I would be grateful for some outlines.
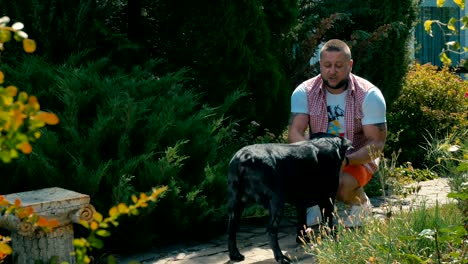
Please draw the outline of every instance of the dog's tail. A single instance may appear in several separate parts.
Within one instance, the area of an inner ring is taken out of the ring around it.
[[[244,149],[238,152],[232,159],[229,164],[228,173],[228,180],[229,190],[234,193],[231,194],[242,198],[245,194],[241,192],[243,192],[247,183],[245,178],[249,168],[251,168],[255,162],[254,157],[250,151]]]
[[[247,149],[243,149],[237,153],[231,161],[229,171],[232,172],[230,171],[237,173],[238,177],[240,178],[244,178],[246,171],[247,168],[250,168],[254,166],[255,160],[253,153]]]

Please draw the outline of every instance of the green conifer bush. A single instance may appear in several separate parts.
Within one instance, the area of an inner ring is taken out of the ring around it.
[[[127,73],[113,68],[110,60],[104,59],[79,67],[67,63],[57,66],[39,57],[32,57],[4,70],[19,85],[29,92],[34,92],[61,120],[60,126],[44,129],[42,138],[29,156],[20,158],[10,164],[0,165],[4,175],[8,175],[9,181],[1,187],[0,193],[7,193],[53,186],[58,186],[89,194],[98,211],[104,211],[119,202],[129,203],[130,195],[135,192],[143,192],[154,186],[164,185],[168,187],[165,199],[155,207],[150,207],[135,219],[124,220],[115,235],[138,236],[143,232],[147,241],[136,239],[142,243],[158,240],[178,239],[177,235],[168,239],[168,234],[188,232],[198,225],[207,221],[223,220],[225,216],[224,207],[226,167],[232,153],[240,146],[234,137],[234,123],[225,114],[231,105],[244,94],[236,93],[226,96],[224,103],[216,107],[199,104],[199,95],[185,85],[186,79],[184,70],[161,76],[157,75],[154,70],[158,63],[150,62]],[[132,239],[127,239],[135,246],[141,246]],[[126,228],[132,229],[130,235]],[[119,241],[113,236],[112,241]],[[119,246],[126,244],[119,242]]]

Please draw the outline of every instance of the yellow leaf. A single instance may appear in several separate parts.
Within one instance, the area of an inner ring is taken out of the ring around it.
[[[137,203],[138,199],[136,196],[137,195],[132,195],[131,200],[132,198],[133,203]]]
[[[446,0],[437,0],[437,7],[442,7],[444,5],[445,1]]]
[[[93,216],[94,220],[96,220],[98,222],[102,222],[103,217],[101,213],[97,212],[95,212]]]
[[[107,230],[99,230],[95,233],[98,235],[102,237],[108,237],[112,234]]]
[[[442,52],[439,56],[440,61],[445,65],[449,65],[449,67],[452,63],[452,60],[449,58],[445,52]]]
[[[53,219],[49,221],[49,227],[53,228],[58,227],[59,223],[57,219]]]
[[[17,110],[13,110],[15,111],[12,111],[12,117],[13,125],[13,129],[16,130],[23,124],[23,121],[25,118],[26,117],[24,113],[23,115],[23,112]]]
[[[4,196],[0,196],[0,206],[6,206],[10,205],[10,202],[8,200],[4,199]]]
[[[16,198],[14,203],[15,207],[19,208],[20,206],[21,208],[21,200],[17,198],[17,200]]]
[[[59,119],[58,118],[55,114],[47,112],[39,112],[39,113],[32,118],[32,119],[36,120],[40,120],[44,122],[49,125],[55,125],[59,123]]]
[[[34,214],[34,208],[30,207],[26,207],[25,210],[26,214],[29,216],[33,214]]]
[[[153,193],[151,195],[152,198],[155,199],[160,195],[165,192],[168,188],[167,186],[163,186],[163,187],[156,188],[158,189],[153,188]]]
[[[13,97],[17,95],[18,88],[12,85],[5,87],[5,89],[6,95],[9,96]]]
[[[458,20],[452,17],[448,22],[447,25],[447,27],[450,31],[454,32],[458,31],[457,30],[455,26],[455,23],[459,21]]]
[[[109,224],[106,222],[101,222],[99,226],[101,228],[109,228]]]
[[[30,39],[23,39],[23,48],[25,52],[29,53],[33,53],[36,49],[36,44],[34,40]]]
[[[119,213],[116,207],[112,207],[109,211],[109,216],[112,217],[113,217],[119,214]]]
[[[16,213],[17,217],[21,219],[26,218],[28,216],[29,216],[27,211],[25,210],[18,210]]]
[[[467,29],[468,27],[468,16],[466,15],[462,17],[460,21],[461,21],[462,24],[460,29],[463,30]]]
[[[458,5],[459,8],[463,10],[464,9],[464,5],[465,1],[463,0],[453,0],[454,3]]]
[[[140,200],[147,200],[148,198],[146,194],[144,193],[140,193]]]
[[[17,158],[19,156],[18,151],[15,150],[17,149],[10,149],[9,154],[11,159],[12,158]]]
[[[13,98],[8,96],[6,96],[2,94],[0,95],[3,105],[6,106],[10,106],[13,102]]]
[[[36,224],[36,225],[40,227],[44,227],[48,226],[48,222],[46,218],[42,216],[40,216]]]
[[[1,243],[0,246],[0,253],[8,255],[12,254],[13,251],[11,247],[7,244],[5,244]]]
[[[17,148],[23,152],[25,154],[30,154],[32,151],[32,147],[28,142],[24,142],[19,144],[18,143]]]
[[[128,212],[128,208],[126,204],[122,203],[121,202],[118,206],[118,211],[121,213],[126,214]]]
[[[424,23],[424,28],[427,33],[432,37],[433,35],[432,36],[432,31],[431,26],[433,22],[432,20],[426,20]]]
[[[99,227],[97,222],[93,221],[90,225],[90,229],[93,231],[98,229],[98,227]]]
[[[11,39],[11,32],[7,30],[0,30],[0,43],[5,43],[10,41]]]
[[[86,246],[86,242],[85,240],[81,238],[82,239],[74,239],[73,241],[73,245],[76,247],[84,247]]]
[[[4,81],[4,75],[2,71],[0,71],[0,83],[1,85]]]
[[[89,229],[89,223],[88,222],[84,220],[80,220],[80,224],[84,227],[88,229]]]
[[[28,103],[32,108],[36,110],[40,110],[40,106],[39,104],[36,96],[30,96],[28,99]]]
[[[23,102],[21,103],[26,103],[28,99],[28,94],[25,92],[23,91],[19,93],[18,97],[18,101]]]

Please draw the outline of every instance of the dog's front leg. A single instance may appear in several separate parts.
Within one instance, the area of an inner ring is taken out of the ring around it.
[[[290,259],[282,253],[280,247],[279,248],[278,235],[278,231],[277,229],[275,230],[271,230],[268,232],[269,238],[269,242],[270,246],[272,249],[274,254],[275,260],[279,263],[283,264],[287,264],[292,263]]]

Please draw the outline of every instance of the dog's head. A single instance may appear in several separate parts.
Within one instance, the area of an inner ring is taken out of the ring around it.
[[[337,151],[338,156],[343,160],[345,157],[346,151],[353,148],[352,146],[352,142],[344,137],[340,137],[336,135],[328,133],[315,133],[310,135],[310,141],[315,142],[326,141],[335,145]]]

